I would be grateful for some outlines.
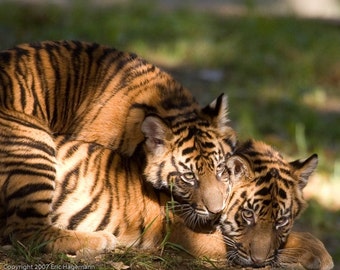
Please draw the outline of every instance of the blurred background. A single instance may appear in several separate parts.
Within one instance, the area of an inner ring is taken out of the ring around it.
[[[334,0],[190,0],[133,1],[125,0],[26,0],[8,1],[0,0],[0,49],[5,49],[20,43],[47,40],[72,39],[97,42],[135,53],[166,70],[193,92],[203,106],[223,92],[227,94],[229,99],[231,124],[237,131],[241,139],[252,137],[271,144],[289,159],[305,158],[315,152],[319,154],[319,167],[305,190],[310,205],[297,223],[297,230],[309,231],[322,239],[334,258],[336,269],[340,269],[340,0]]]

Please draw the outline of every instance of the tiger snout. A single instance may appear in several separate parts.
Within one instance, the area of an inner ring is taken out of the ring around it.
[[[226,202],[228,195],[228,185],[225,183],[218,182],[202,188],[202,204],[205,210],[207,215],[215,216],[220,215],[225,208],[226,206]]]
[[[213,196],[204,202],[206,210],[209,215],[220,215],[225,208],[226,206],[226,197],[221,194],[216,194],[216,196]]]
[[[211,232],[215,230],[218,224],[223,211],[226,207],[226,203],[228,195],[228,184],[216,181],[215,183],[211,182],[204,182],[205,179],[201,179],[200,184],[191,200],[190,206],[193,211],[190,216],[186,213],[182,214],[187,221],[187,226],[194,230],[198,230],[201,232]]]
[[[250,265],[258,267],[266,265],[274,260],[276,247],[275,246],[275,235],[272,230],[273,226],[271,223],[258,223],[260,224],[255,224],[253,228],[249,230],[247,234],[248,243],[244,245],[247,255],[247,260],[251,262]]]
[[[262,244],[257,244],[252,243],[250,249],[250,258],[253,263],[253,265],[257,266],[261,266],[262,265],[272,256],[273,252],[273,251],[269,243],[268,242],[267,244],[265,239],[263,242],[262,240]]]

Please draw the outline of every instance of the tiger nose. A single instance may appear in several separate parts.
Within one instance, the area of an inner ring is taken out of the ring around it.
[[[253,255],[252,254],[251,259],[254,265],[252,266],[262,266],[263,264],[264,263],[265,263],[268,257],[269,256],[261,256],[257,255]]]
[[[226,206],[225,202],[224,201],[221,205],[221,203],[214,205],[207,205],[206,207],[209,213],[214,214],[219,214],[224,210]]]
[[[214,214],[219,214],[223,211],[226,206],[226,200],[222,193],[220,192],[210,192],[205,195],[207,195],[204,201],[205,206],[209,213]]]

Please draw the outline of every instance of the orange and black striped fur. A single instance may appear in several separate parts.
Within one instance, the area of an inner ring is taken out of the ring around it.
[[[318,158],[316,153],[305,160],[297,160],[293,162],[288,162],[275,150],[262,142],[251,140],[237,147],[233,156],[228,159],[227,166],[230,173],[230,179],[232,187],[232,192],[228,199],[226,208],[223,212],[221,220],[221,228],[227,248],[227,258],[232,263],[246,267],[281,266],[291,263],[300,263],[307,269],[331,269],[333,265],[332,259],[321,242],[309,234],[299,233],[289,234],[293,226],[294,221],[305,207],[306,203],[303,197],[303,189],[306,185],[310,176],[317,166]]]
[[[97,144],[73,141],[60,144],[57,157],[58,163],[56,186],[53,202],[53,210],[51,214],[52,222],[56,226],[70,230],[93,232],[103,230],[113,234],[117,239],[118,245],[125,247],[135,247],[141,249],[158,249],[168,232],[172,230],[173,223],[177,223],[178,229],[172,232],[177,235],[177,231],[183,230],[180,234],[182,241],[191,242],[191,237],[185,237],[186,233],[195,232],[187,228],[183,221],[182,215],[191,215],[191,207],[176,203],[169,193],[154,188],[146,179],[149,173],[145,168],[145,160],[143,151],[138,146],[136,154],[127,158]],[[196,255],[204,255],[207,248],[203,246],[188,249]],[[177,174],[172,166],[164,166],[163,169],[173,178],[182,176],[171,173]],[[222,241],[219,249],[225,249]],[[160,157],[159,163],[164,160]],[[170,236],[169,241],[175,236]]]
[[[194,255],[220,259],[227,258],[229,262],[243,266],[252,266],[257,267],[266,265],[285,266],[300,263],[307,269],[330,269],[332,261],[323,244],[310,234],[293,232],[289,234],[292,225],[305,203],[302,197],[302,189],[317,163],[317,159],[314,155],[305,161],[286,162],[275,150],[260,142],[251,141],[237,147],[235,154],[228,159],[226,168],[233,186],[222,217],[220,230],[209,233],[199,233],[190,229],[185,225],[181,216],[191,210],[172,202],[171,195],[154,188],[145,179],[148,173],[144,166],[143,151],[131,158],[126,158],[98,145],[73,142],[62,144],[57,148],[58,172],[56,189],[53,203],[52,222],[57,226],[72,230],[90,232],[104,230],[116,236],[119,244],[126,247],[132,246],[142,249],[157,249],[167,235],[168,240],[182,246]],[[165,165],[164,170],[173,170]]]
[[[135,55],[98,45],[71,41],[58,42],[46,42],[22,45],[0,53],[0,216],[1,232],[4,238],[13,238],[27,243],[37,234],[40,241],[48,243],[46,248],[73,253],[84,246],[97,250],[113,249],[117,244],[113,234],[102,231],[87,233],[55,227],[52,222],[52,201],[56,199],[55,180],[60,173],[57,157],[56,139],[62,137],[62,143],[86,142],[106,148],[132,160],[138,159],[136,148],[145,141],[143,152],[146,172],[144,180],[156,188],[172,194],[177,203],[184,209],[189,209],[183,217],[189,226],[199,229],[208,227],[214,222],[224,208],[228,194],[229,184],[224,169],[225,160],[231,152],[235,141],[234,131],[228,126],[226,97],[221,96],[205,108],[201,108],[190,93],[168,75]],[[126,199],[127,194],[115,194],[121,201]],[[72,194],[72,190],[65,188],[66,194]],[[98,230],[105,226],[98,224]],[[94,201],[100,197],[90,198]]]

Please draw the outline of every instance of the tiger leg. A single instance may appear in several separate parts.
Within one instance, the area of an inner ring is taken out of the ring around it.
[[[186,226],[185,226],[183,221],[179,218],[175,217],[175,221],[171,225],[171,233],[168,241],[176,244],[180,246],[190,254],[198,258],[203,257],[216,260],[225,260],[227,252],[227,248],[224,241],[222,234],[219,230],[209,233],[201,233],[193,231]]]
[[[302,265],[306,269],[311,269],[325,270],[332,269],[334,265],[332,258],[321,241],[309,233],[299,232],[291,232],[283,249],[279,250],[279,261],[281,266],[296,263]]]
[[[116,244],[115,236],[106,232],[79,232],[61,229],[53,226],[51,222],[52,200],[54,194],[56,170],[56,163],[54,141],[48,130],[36,120],[21,114],[11,112],[6,114],[3,110],[0,114],[0,191],[0,223],[3,227],[0,232],[5,239],[13,241],[19,241],[26,245],[38,244],[48,250],[73,253],[80,249],[88,249],[97,251],[112,250]]]

